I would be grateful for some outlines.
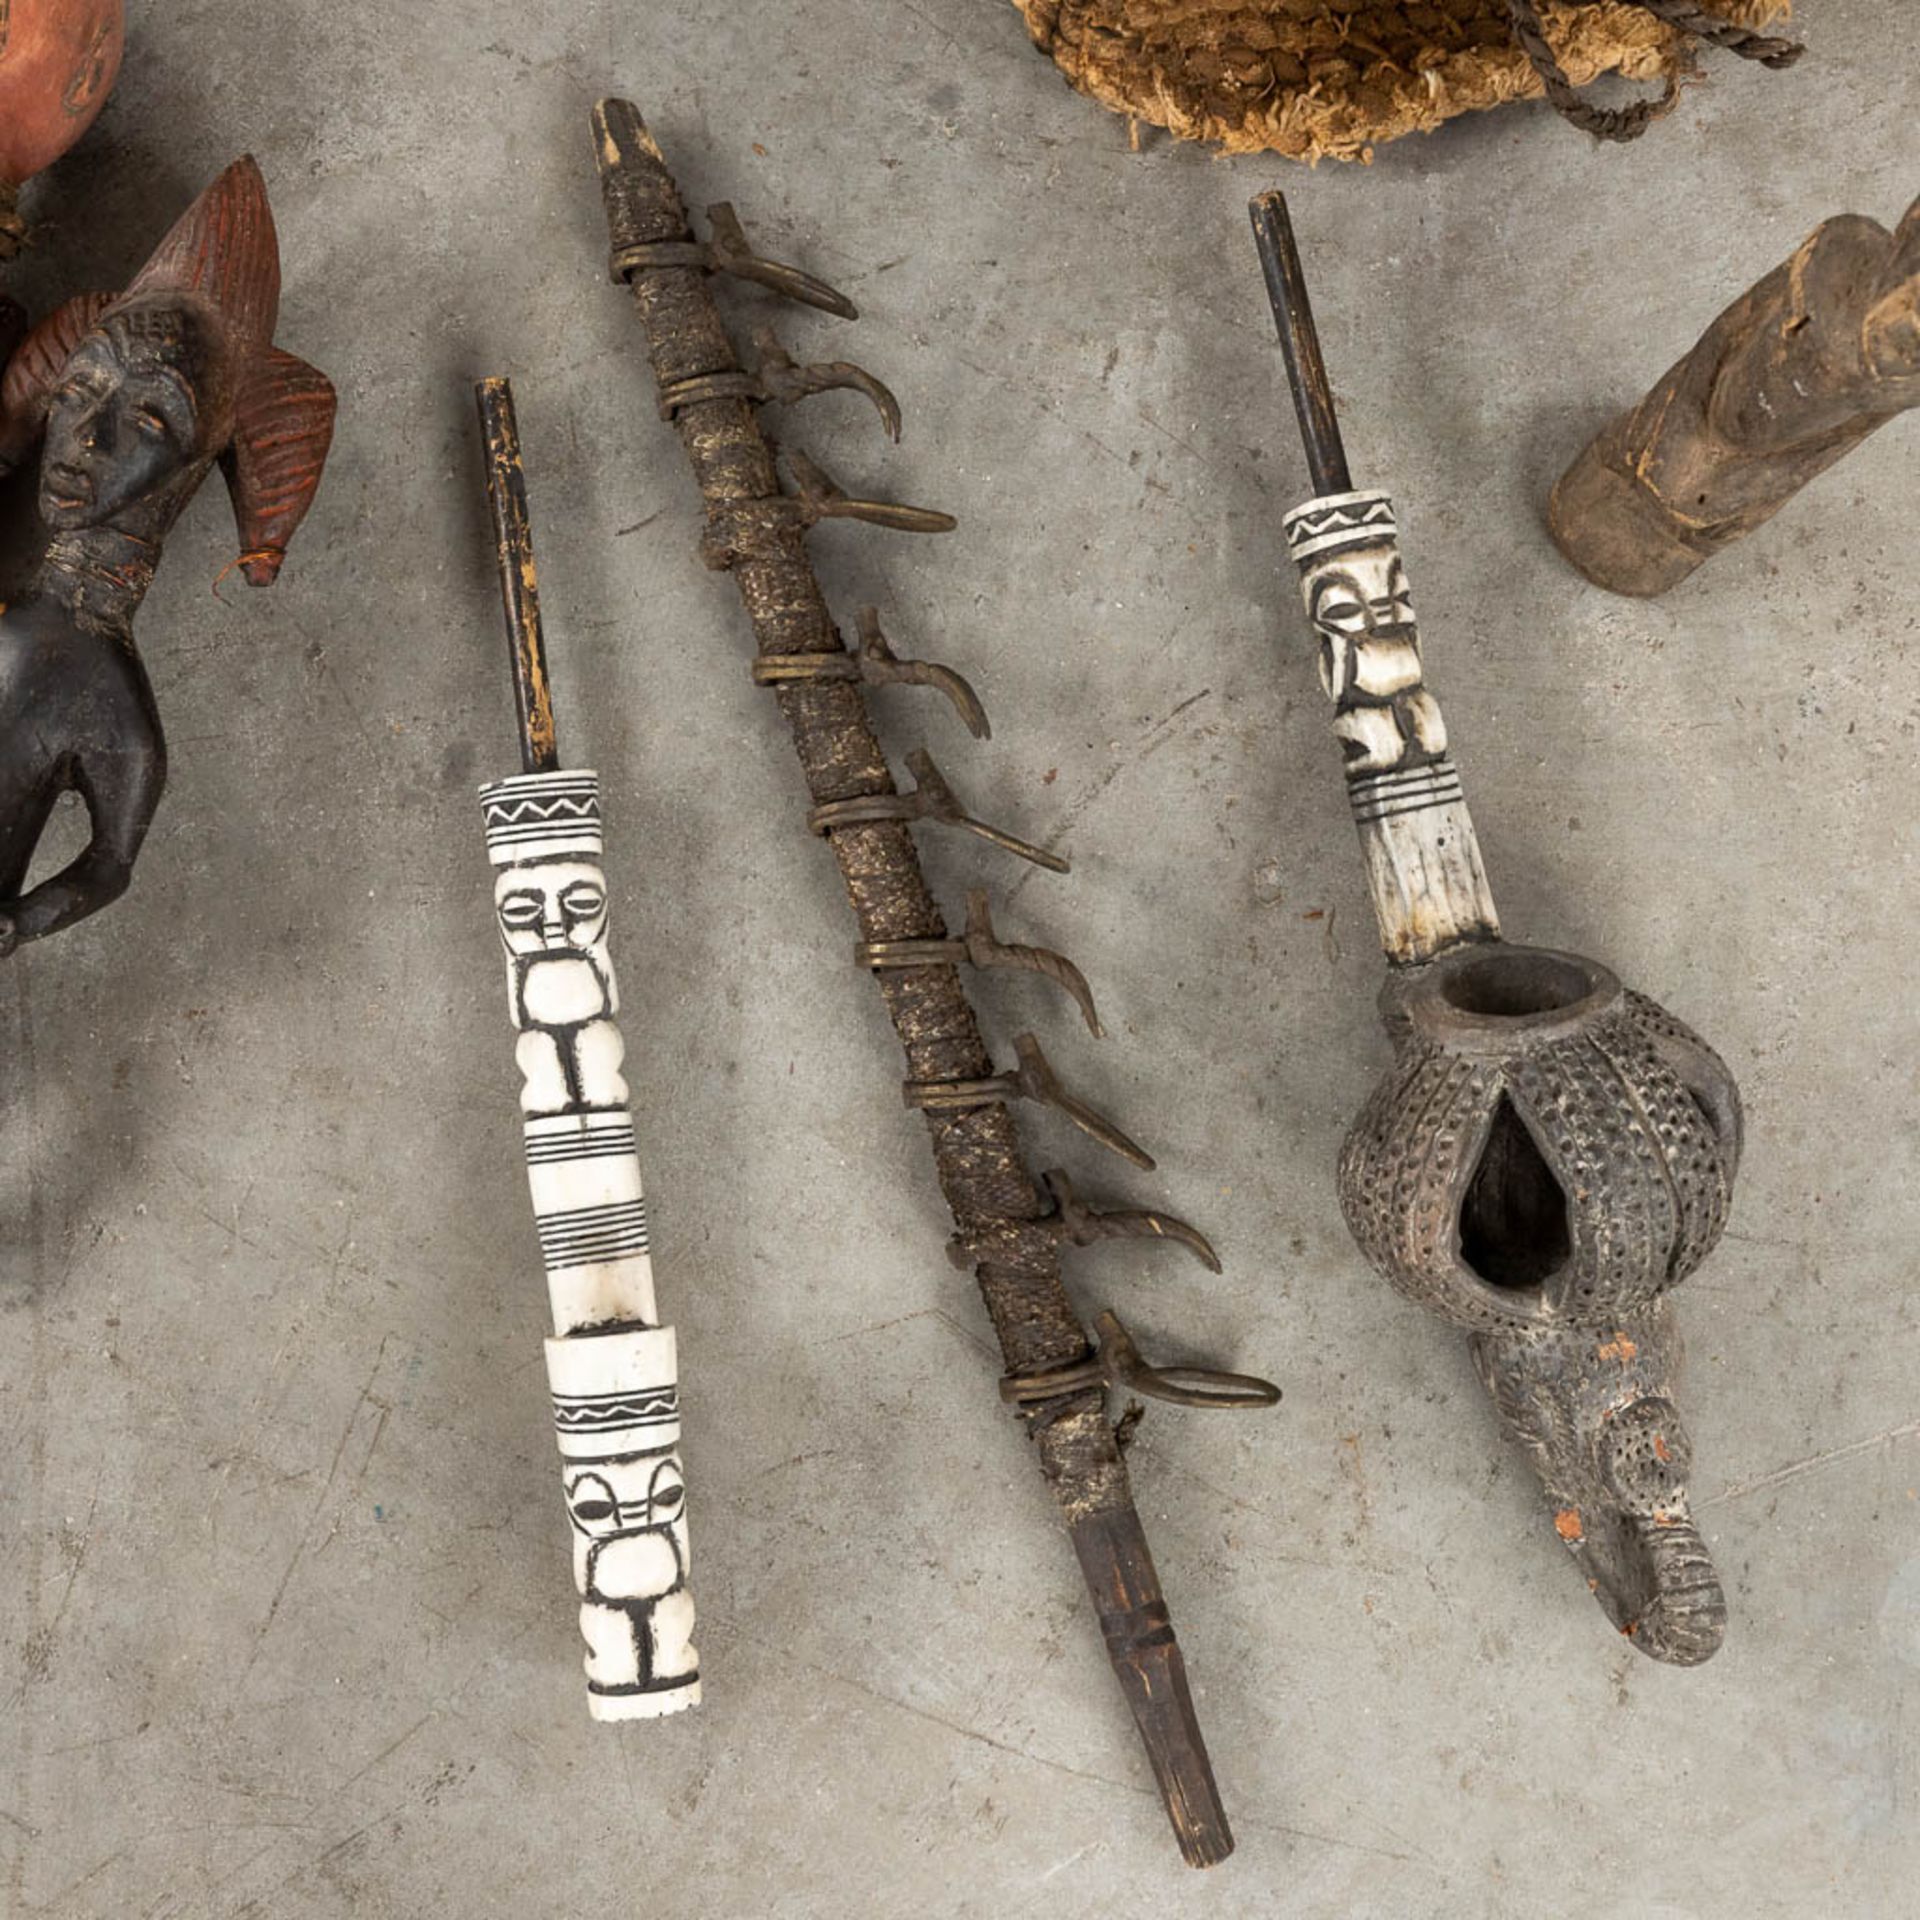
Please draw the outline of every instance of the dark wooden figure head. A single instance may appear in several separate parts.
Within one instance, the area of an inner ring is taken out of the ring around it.
[[[130,629],[167,533],[216,460],[224,468],[241,540],[239,565],[253,585],[269,585],[316,490],[331,437],[335,397],[324,375],[271,344],[280,294],[277,240],[261,173],[251,157],[235,162],[188,210],[121,296],[85,295],[59,308],[15,346],[0,382],[0,471],[22,463],[40,443],[39,511],[51,535],[30,595],[0,615],[0,951],[74,923],[123,892],[164,782],[164,737]],[[34,850],[57,795],[77,789],[88,805],[93,835],[83,855],[58,874],[22,893]]]

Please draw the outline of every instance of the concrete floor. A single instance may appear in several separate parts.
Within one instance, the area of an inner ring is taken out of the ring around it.
[[[103,918],[0,966],[0,1913],[26,1916],[291,1916],[1338,1915],[1687,1920],[1912,1913],[1920,1771],[1920,1414],[1911,1272],[1920,1186],[1920,1018],[1905,935],[1917,912],[1914,421],[1885,430],[1742,549],[1653,606],[1611,600],[1568,574],[1539,526],[1544,487],[1593,427],[1828,212],[1897,216],[1914,190],[1915,64],[1891,0],[1808,4],[1809,60],[1780,78],[1729,62],[1639,147],[1599,150],[1540,110],[1511,110],[1320,173],[1148,144],[1058,84],[1007,4],[376,4],[136,6],[125,80],[97,130],[35,202],[54,227],[10,284],[30,301],[124,276],[191,193],[245,148],[269,177],[286,256],[282,339],[339,382],[341,434],[316,510],[272,594],[209,585],[234,548],[217,486],[177,531],[140,627],[174,750],[173,782],[131,895]],[[1153,1350],[1272,1372],[1288,1399],[1257,1420],[1155,1411],[1132,1460],[1241,1847],[1212,1877],[1179,1866],[1047,1496],[997,1398],[983,1312],[941,1255],[946,1226],[876,997],[845,960],[852,933],[725,580],[697,567],[691,485],[654,408],[628,303],[608,287],[585,111],[609,89],[643,103],[695,204],[731,196],[763,244],[848,288],[865,317],[780,316],[797,353],[867,361],[906,403],[898,452],[851,397],[815,401],[787,428],[847,481],[958,513],[943,542],[831,528],[814,543],[838,605],[879,600],[900,643],[972,674],[998,725],[978,747],[924,694],[878,701],[895,747],[926,741],[982,813],[1072,854],[1066,880],[926,835],[944,892],[992,877],[1008,935],[1067,947],[1094,977],[1113,1036],[1096,1046],[1041,982],[981,985],[998,1036],[1035,1023],[1073,1086],[1148,1141],[1162,1170],[1136,1179],[1039,1116],[1035,1158],[1203,1224],[1226,1275],[1132,1249],[1076,1258],[1078,1297],[1122,1307]],[[1331,1190],[1336,1143],[1385,1058],[1371,1003],[1381,968],[1277,522],[1307,489],[1243,211],[1276,178],[1291,188],[1359,478],[1395,488],[1428,644],[1509,932],[1595,953],[1708,1032],[1740,1075],[1753,1125],[1733,1231],[1682,1296],[1704,1526],[1734,1593],[1730,1643],[1704,1670],[1660,1670],[1611,1635],[1538,1516],[1530,1471],[1500,1446],[1461,1339],[1394,1298],[1351,1248]],[[662,1282],[683,1346],[705,1709],[619,1732],[587,1722],[540,1357],[544,1296],[519,1165],[513,1070],[472,787],[514,757],[467,382],[495,370],[518,381],[566,748],[608,774],[626,1033]]]

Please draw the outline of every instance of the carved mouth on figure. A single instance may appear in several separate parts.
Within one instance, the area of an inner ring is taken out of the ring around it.
[[[56,508],[66,512],[91,506],[94,499],[94,484],[91,476],[80,470],[62,465],[50,465],[45,469],[44,480],[49,499]]]

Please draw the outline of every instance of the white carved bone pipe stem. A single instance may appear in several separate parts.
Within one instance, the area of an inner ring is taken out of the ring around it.
[[[478,389],[494,524],[521,717],[523,773],[483,785],[480,796],[520,1072],[525,1162],[554,1327],[544,1346],[580,1607],[590,1714],[600,1721],[657,1718],[698,1704],[701,1692],[691,1596],[675,1333],[658,1320],[643,1188],[623,1067],[618,995],[608,943],[608,904],[598,775],[559,767],[548,693],[518,440],[507,382],[485,381]]]
[[[1498,938],[1498,921],[1440,708],[1424,681],[1421,647],[1389,496],[1374,490],[1349,490],[1313,498],[1286,515],[1283,525],[1318,646],[1320,679],[1334,709],[1333,728],[1344,753],[1347,796],[1361,841],[1368,887],[1385,953],[1396,964],[1416,964],[1466,940]]]
[[[1250,211],[1316,496],[1284,516],[1284,530],[1318,646],[1320,680],[1330,700],[1381,942],[1389,960],[1402,967],[1425,962],[1466,940],[1498,940],[1498,920],[1439,707],[1424,681],[1422,654],[1391,501],[1383,491],[1354,489],[1284,196],[1274,191],[1255,197]]]

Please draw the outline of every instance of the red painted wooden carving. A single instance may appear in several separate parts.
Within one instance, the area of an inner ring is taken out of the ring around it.
[[[0,262],[12,258],[24,242],[26,227],[15,209],[20,185],[63,155],[92,123],[116,79],[124,49],[123,0],[0,0]],[[0,310],[0,337],[10,333],[8,313]]]
[[[122,0],[0,0],[0,184],[17,185],[61,157],[91,124],[112,87],[121,62],[124,29]]]

